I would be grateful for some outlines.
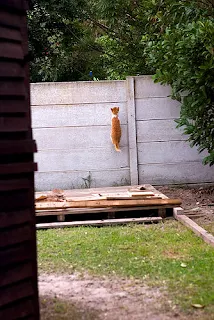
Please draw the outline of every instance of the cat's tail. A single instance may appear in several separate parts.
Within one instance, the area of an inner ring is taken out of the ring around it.
[[[117,152],[121,152],[121,149],[119,148],[119,144],[115,144],[115,149]]]

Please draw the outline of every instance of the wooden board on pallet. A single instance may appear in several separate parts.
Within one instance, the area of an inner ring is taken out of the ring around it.
[[[57,215],[55,216],[62,215],[71,215],[86,214],[101,213],[118,212],[137,211],[147,211],[149,210],[152,214],[155,209],[155,211],[160,210],[160,206],[146,206],[144,207],[135,207],[129,208],[131,207],[121,208],[115,208],[111,207],[105,208],[76,208],[60,209],[40,210],[36,211],[36,216],[52,216]],[[167,206],[162,206],[161,208],[164,209],[171,209]]]
[[[162,221],[162,217],[146,217],[144,218],[137,218],[119,219],[115,219],[97,220],[79,221],[65,222],[49,223],[45,223],[37,224],[36,227],[38,229],[59,228],[85,226],[96,226],[115,225],[120,225],[132,223],[156,223]]]
[[[165,205],[171,207],[179,206],[181,204],[181,200],[177,199],[165,199],[143,200],[108,200],[102,199],[104,200],[78,200],[70,202],[46,202],[36,203],[36,210],[53,209],[77,208],[87,208],[114,207],[126,207],[147,206],[160,206]]]

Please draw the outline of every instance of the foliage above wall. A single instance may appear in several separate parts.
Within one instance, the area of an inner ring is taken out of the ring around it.
[[[214,0],[81,0],[77,1],[67,0],[62,1],[54,0],[33,0],[33,9],[29,14],[30,47],[34,57],[31,67],[31,73],[32,81],[60,81],[108,79],[123,79],[129,75],[148,74],[155,73],[154,80],[171,85],[173,90],[173,98],[183,102],[178,126],[184,126],[184,132],[188,134],[190,143],[197,146],[199,151],[208,150],[209,156],[205,158],[204,163],[214,164],[214,23]]]

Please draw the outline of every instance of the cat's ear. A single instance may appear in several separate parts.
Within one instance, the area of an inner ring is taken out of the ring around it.
[[[119,106],[117,109],[119,113]]]
[[[113,108],[111,108],[111,111],[113,111]]]

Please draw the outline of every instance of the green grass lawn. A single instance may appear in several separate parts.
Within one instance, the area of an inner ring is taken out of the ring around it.
[[[205,243],[182,225],[175,221],[166,221],[168,222],[152,225],[132,225],[121,227],[110,227],[96,228],[88,227],[65,229],[44,230],[37,233],[38,239],[39,272],[73,273],[74,271],[91,273],[93,275],[115,275],[125,277],[132,277],[142,279],[146,284],[166,288],[174,302],[179,304],[182,309],[187,311],[192,308],[192,304],[202,304],[210,315],[214,312],[214,249]]]

